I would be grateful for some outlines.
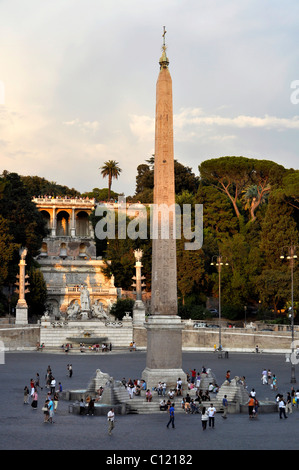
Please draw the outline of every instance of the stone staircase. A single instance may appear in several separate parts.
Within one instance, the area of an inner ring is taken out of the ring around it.
[[[157,394],[157,391],[152,391],[152,402],[147,402],[145,396],[145,390],[142,390],[140,396],[134,396],[131,400],[126,389],[120,381],[114,381],[108,374],[102,373],[98,368],[96,376],[90,382],[87,391],[91,396],[95,396],[97,390],[101,385],[105,388],[102,396],[101,403],[113,405],[125,404],[127,414],[140,414],[163,413],[160,409],[160,402],[164,397]],[[236,413],[240,412],[240,407],[248,402],[248,392],[240,382],[238,377],[235,377],[230,384],[226,380],[221,386],[217,394],[210,392],[210,401],[205,401],[200,404],[200,409],[204,406],[208,408],[212,402],[215,407],[217,412],[222,412],[223,408],[222,401],[225,394],[229,403],[228,413]],[[176,413],[186,413],[182,406],[182,399],[188,393],[191,398],[196,399],[196,389],[183,390],[183,396],[175,396],[171,401],[175,406]],[[200,389],[205,392],[209,387],[210,383],[216,384],[216,378],[209,369],[206,374],[201,374]],[[167,392],[165,399],[167,401],[168,397]]]

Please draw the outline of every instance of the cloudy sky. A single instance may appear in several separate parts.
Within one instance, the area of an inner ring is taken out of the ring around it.
[[[118,181],[114,181],[112,189],[132,196],[135,190],[136,168],[154,153],[155,89],[161,52],[163,26],[166,26],[167,51],[173,83],[175,158],[198,174],[198,164],[206,159],[229,155],[238,155],[272,160],[289,168],[298,168],[299,145],[299,0],[166,0],[0,0],[0,170],[15,171],[23,175],[37,175],[86,192],[95,187],[107,187],[107,181],[101,178],[99,168],[107,159],[117,160],[123,171]]]

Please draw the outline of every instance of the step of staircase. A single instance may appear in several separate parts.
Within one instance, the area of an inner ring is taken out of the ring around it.
[[[154,397],[151,402],[147,402],[144,397],[135,397],[125,401],[128,414],[140,414],[163,413],[167,413],[167,411],[160,411],[160,405],[161,397]],[[222,400],[220,400],[216,397],[212,400],[203,402],[200,406],[201,409],[204,405],[207,409],[212,403],[215,407],[217,412],[223,412]],[[184,414],[186,410],[182,408],[182,397],[175,397],[172,401],[175,405],[175,413]]]

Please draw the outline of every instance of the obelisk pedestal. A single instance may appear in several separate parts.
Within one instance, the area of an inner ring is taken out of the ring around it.
[[[162,49],[162,56],[159,61],[160,69],[156,89],[155,155],[154,176],[154,194],[153,219],[156,226],[153,232],[155,236],[152,242],[152,273],[151,296],[151,315],[145,325],[147,329],[147,350],[146,367],[142,374],[142,378],[146,381],[147,388],[151,388],[157,385],[159,381],[165,381],[168,387],[174,388],[179,377],[186,384],[186,375],[182,368],[182,324],[181,319],[177,314],[177,277],[175,223],[174,211],[175,199],[174,174],[173,127],[172,82],[168,67],[169,63],[166,53],[165,38],[165,28],[164,31],[164,43]]]
[[[151,389],[157,386],[158,382],[166,382],[168,388],[175,388],[179,377],[186,384],[186,375],[182,368],[182,328],[181,318],[177,316],[172,317],[160,315],[153,315],[148,318],[146,325],[147,331],[147,350],[146,367],[142,373],[142,377],[146,382],[146,386]]]

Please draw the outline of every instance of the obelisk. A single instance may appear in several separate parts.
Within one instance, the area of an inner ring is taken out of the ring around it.
[[[151,314],[146,324],[147,332],[147,350],[146,367],[143,372],[142,376],[149,388],[156,386],[159,381],[165,381],[167,386],[174,387],[179,377],[185,383],[186,375],[182,369],[182,326],[181,319],[177,314],[177,277],[176,254],[175,224],[173,211],[175,202],[174,165],[173,120],[172,81],[168,66],[169,62],[166,54],[165,35],[166,31],[164,27],[162,55],[159,61],[160,69],[156,86],[155,148],[153,220],[157,223],[157,231],[152,234],[152,273],[151,296]]]
[[[30,277],[25,274],[26,261],[25,260],[27,253],[27,248],[20,248],[20,255],[21,257],[19,265],[19,275],[17,275],[17,282],[15,283],[18,287],[16,288],[15,292],[19,294],[19,298],[16,307],[16,314],[15,325],[23,325],[28,324],[28,308],[27,303],[25,299],[25,294],[29,292],[28,285],[29,287],[29,282],[26,280]]]

